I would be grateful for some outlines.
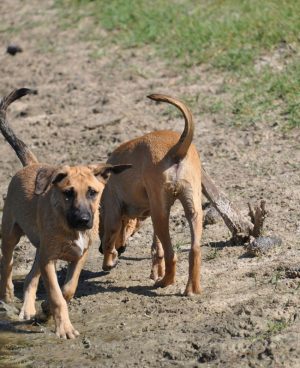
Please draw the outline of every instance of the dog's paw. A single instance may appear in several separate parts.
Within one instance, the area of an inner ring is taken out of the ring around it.
[[[152,268],[150,274],[149,278],[156,282],[158,280],[158,276],[157,272],[155,272]]]
[[[123,254],[126,250],[126,246],[121,246],[117,249],[118,255],[118,256],[122,256],[120,255]]]
[[[192,297],[196,295],[200,295],[202,291],[200,287],[201,286],[190,286],[188,285],[185,290],[184,294],[183,295],[185,296]]]
[[[104,265],[102,266],[102,270],[106,272],[110,272],[113,268],[115,268],[118,262],[116,262],[112,265]]]
[[[164,265],[156,264],[155,263],[152,267],[150,274],[150,279],[151,279],[156,282],[158,280],[163,278],[165,274],[165,269]]]
[[[116,266],[118,262],[118,258],[116,255],[114,258],[110,257],[108,259],[104,259],[102,267],[103,271],[109,272],[111,270],[115,267],[116,267]]]
[[[75,293],[75,291],[73,287],[68,284],[65,284],[62,289],[63,296],[67,303],[72,299]]]
[[[30,305],[26,304],[26,305],[24,304],[19,314],[19,319],[22,320],[30,320],[36,316],[36,312],[35,305]]]
[[[161,288],[159,287],[163,288],[166,287],[170,285],[173,285],[175,283],[175,279],[174,277],[170,277],[164,276],[164,277],[157,280],[154,285],[155,288]]]
[[[78,335],[79,337],[79,332],[73,327],[70,321],[71,320],[61,320],[58,318],[56,319],[55,320],[56,327],[55,329],[55,333],[57,337],[65,339],[75,339]]]

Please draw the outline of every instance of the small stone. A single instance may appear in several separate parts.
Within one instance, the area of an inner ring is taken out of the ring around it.
[[[23,52],[22,48],[20,46],[13,44],[7,46],[7,53],[13,56],[18,53]]]
[[[203,225],[205,227],[208,225],[216,224],[220,219],[220,215],[219,214],[215,208],[211,206],[210,205],[206,211],[205,210]]]

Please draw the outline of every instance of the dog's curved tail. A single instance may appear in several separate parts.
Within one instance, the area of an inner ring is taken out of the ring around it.
[[[171,154],[174,159],[180,161],[185,157],[190,146],[193,138],[194,132],[194,122],[192,113],[186,105],[180,101],[172,97],[160,94],[152,94],[146,97],[156,101],[166,102],[173,105],[179,109],[182,113],[184,117],[185,121],[185,125],[183,133],[182,133],[178,142],[172,150]]]
[[[39,162],[35,156],[24,142],[17,138],[15,134],[9,125],[6,119],[6,112],[9,105],[15,101],[26,95],[35,93],[32,89],[22,88],[20,89],[16,89],[6,96],[0,101],[0,129],[4,137],[14,150],[15,151],[23,166],[27,166]]]

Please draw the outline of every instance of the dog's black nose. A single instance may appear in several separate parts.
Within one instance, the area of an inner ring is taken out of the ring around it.
[[[77,210],[77,211],[72,212],[69,214],[68,219],[70,226],[76,229],[80,230],[84,230],[91,229],[93,225],[93,215],[89,212],[81,212]]]
[[[79,227],[86,228],[91,228],[92,226],[92,217],[90,213],[82,213],[84,214],[80,214],[77,218],[77,221],[76,221]]]
[[[83,214],[78,218],[78,222],[82,224],[86,224],[90,221],[91,217],[90,214],[86,213],[87,214]]]

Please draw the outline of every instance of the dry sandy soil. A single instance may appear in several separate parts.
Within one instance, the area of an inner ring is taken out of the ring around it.
[[[188,227],[180,206],[174,206],[171,219],[172,238],[179,257],[176,286],[155,290],[149,277],[150,267],[151,221],[147,221],[141,230],[132,238],[117,267],[108,275],[101,271],[102,257],[95,243],[81,277],[76,297],[70,304],[70,318],[82,335],[74,341],[57,340],[53,332],[53,322],[26,324],[17,320],[16,310],[0,307],[0,367],[231,367],[300,367],[299,278],[291,278],[286,268],[299,265],[300,253],[299,129],[285,133],[271,123],[239,128],[224,122],[222,116],[201,113],[201,99],[221,92],[227,100],[223,76],[204,66],[193,68],[183,73],[172,70],[149,49],[125,50],[116,46],[98,46],[106,36],[103,30],[98,30],[98,42],[83,41],[81,35],[88,19],[83,21],[77,30],[59,28],[59,14],[52,1],[2,0],[0,6],[1,83],[0,92],[1,97],[16,87],[34,87],[39,95],[27,97],[16,103],[9,110],[9,119],[15,131],[32,149],[43,162],[78,164],[105,161],[110,152],[122,142],[155,129],[183,130],[182,118],[165,105],[155,105],[144,97],[151,92],[165,93],[192,100],[199,97],[192,107],[196,122],[195,143],[201,154],[204,166],[220,186],[243,212],[247,212],[247,202],[266,198],[269,215],[266,221],[265,233],[282,237],[282,245],[259,257],[248,257],[243,246],[231,246],[230,235],[222,220],[205,228],[202,241],[202,277],[203,293],[200,297],[188,298],[181,296],[187,277],[187,258],[190,240]],[[0,209],[11,177],[21,166],[14,152],[0,137]],[[32,262],[33,247],[24,238],[17,248],[15,274],[16,308],[20,308],[22,297],[22,282]],[[5,53],[6,46],[13,42],[22,46],[23,52],[13,57]],[[46,295],[41,284],[38,294],[38,306]],[[4,31],[8,28],[19,28],[17,32]],[[63,269],[58,273],[62,279]]]

